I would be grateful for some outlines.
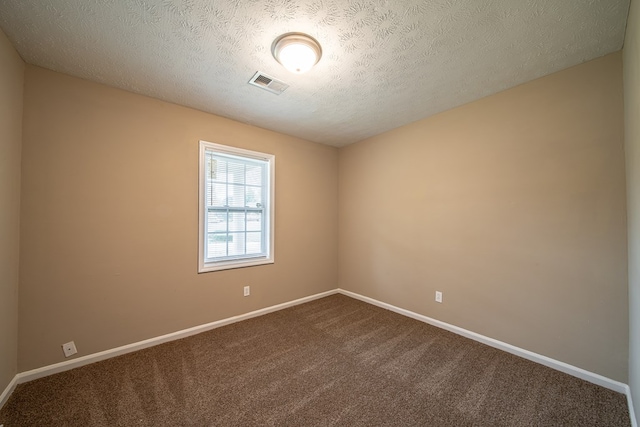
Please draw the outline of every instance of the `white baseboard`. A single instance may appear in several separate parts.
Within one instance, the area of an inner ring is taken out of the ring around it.
[[[338,289],[338,292],[345,295],[397,313],[432,325],[496,348],[557,370],[579,378],[614,391],[625,394],[629,387],[625,384],[605,377],[548,357],[506,343],[423,315],[404,309],[349,291],[342,289]]]
[[[180,339],[251,318],[256,317],[338,293],[338,289],[335,289],[284,303],[268,307],[240,315],[201,325],[168,334],[145,340],[66,361],[20,373],[16,377],[18,385],[19,384],[93,363],[121,355],[175,340]],[[8,394],[14,390],[10,390]]]
[[[13,392],[18,382],[18,376],[16,375],[9,383],[5,389],[0,396],[0,409],[2,408]]]
[[[17,374],[5,389],[0,396],[0,409],[2,408],[17,385],[40,378],[86,365],[167,342],[183,338],[244,320],[256,317],[338,293],[348,296],[449,331],[557,370],[626,395],[631,419],[632,427],[638,427],[631,397],[631,391],[628,385],[548,357],[482,335],[456,326],[343,289],[336,289],[239,315],[168,334],[81,357]]]

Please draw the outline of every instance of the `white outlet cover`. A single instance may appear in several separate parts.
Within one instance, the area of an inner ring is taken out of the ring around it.
[[[69,357],[77,353],[77,350],[74,342],[72,341],[62,345],[63,351],[65,355],[65,357]]]
[[[438,291],[436,291],[435,294],[435,301],[441,303],[442,303],[442,292]]]
[[[245,286],[244,289],[244,295],[245,297],[250,295],[250,286]]]

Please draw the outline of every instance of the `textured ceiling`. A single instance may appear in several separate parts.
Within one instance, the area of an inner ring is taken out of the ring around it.
[[[623,42],[629,0],[294,0],[1,0],[0,5],[0,25],[26,62],[36,65],[322,143],[338,146],[346,145],[559,70],[619,50]],[[274,39],[285,32],[306,32],[320,41],[324,57],[311,71],[302,75],[291,74],[275,61],[269,50]],[[258,69],[291,85],[279,96],[246,84]]]

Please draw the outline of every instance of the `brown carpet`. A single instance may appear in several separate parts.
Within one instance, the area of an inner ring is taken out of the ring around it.
[[[20,385],[0,413],[0,423],[7,427],[26,426],[457,426],[630,426],[625,396],[420,322],[341,295],[333,296],[182,339]]]

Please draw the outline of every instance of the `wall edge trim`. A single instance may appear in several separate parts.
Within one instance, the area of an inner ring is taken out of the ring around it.
[[[287,302],[267,307],[239,315],[181,330],[171,333],[91,354],[77,358],[19,373],[15,376],[14,381],[20,384],[104,360],[168,342],[184,338],[244,320],[260,316],[335,294],[339,291],[334,289]],[[14,390],[10,390],[9,394]]]
[[[429,324],[504,351],[551,368],[606,388],[630,396],[627,392],[629,386],[623,383],[586,370],[516,346],[473,332],[457,326],[453,325],[383,302],[346,290],[339,288],[339,293],[362,301]],[[630,411],[633,408],[629,406]]]
[[[632,397],[632,392],[630,386],[626,385],[625,386],[625,394],[626,394],[629,411],[629,415],[631,420],[631,427],[638,427],[638,422],[636,417],[635,414]]]

